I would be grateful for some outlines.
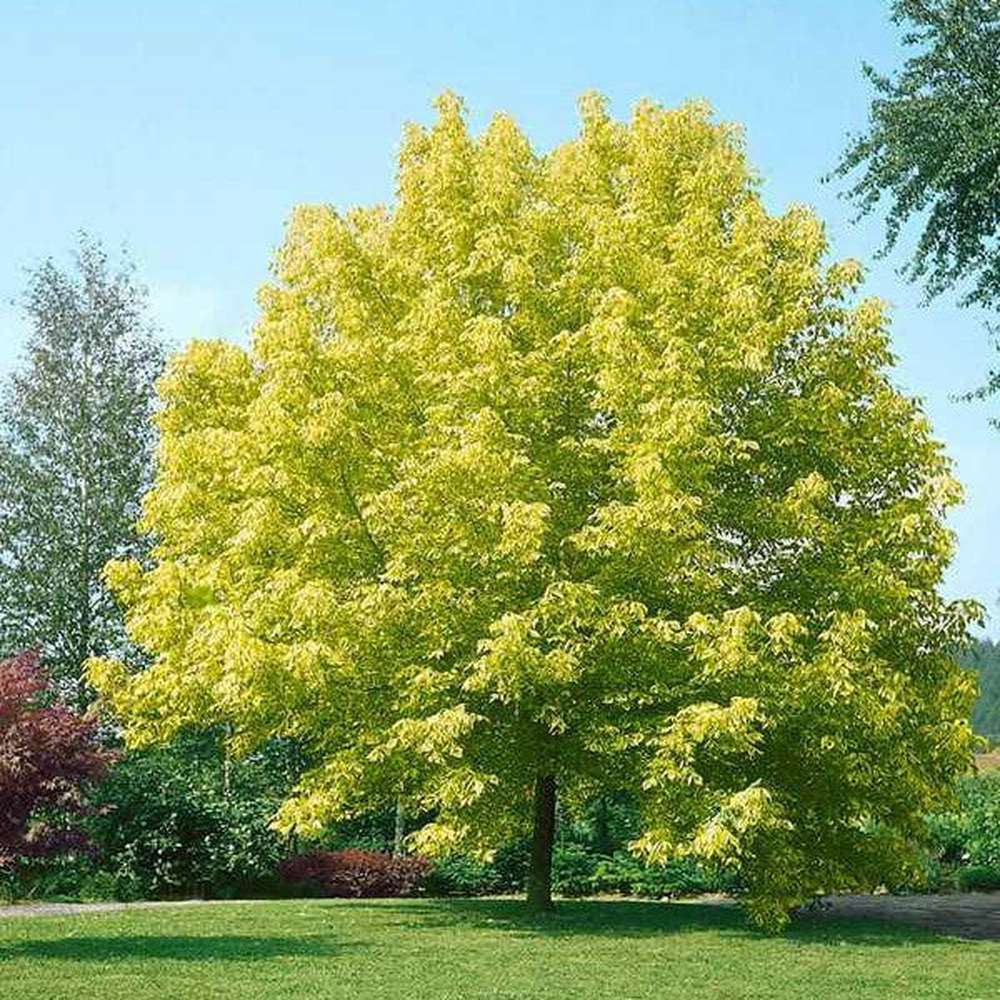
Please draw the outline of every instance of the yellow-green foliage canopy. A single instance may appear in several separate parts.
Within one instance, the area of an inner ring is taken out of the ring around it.
[[[535,775],[554,773],[564,802],[609,789],[631,789],[643,803],[647,831],[635,848],[653,860],[686,853],[740,870],[755,917],[776,923],[789,905],[821,889],[865,885],[906,868],[921,819],[969,762],[971,683],[948,656],[974,608],[945,604],[936,591],[953,546],[941,515],[960,493],[918,403],[893,388],[885,317],[879,301],[850,302],[860,274],[853,261],[826,266],[823,226],[802,207],[775,218],[764,210],[735,128],[714,123],[705,107],[638,104],[628,124],[612,120],[599,96],[585,97],[579,137],[541,156],[510,119],[499,114],[478,139],[469,134],[460,100],[444,95],[434,126],[406,130],[395,205],[339,213],[329,206],[301,206],[291,219],[250,352],[224,342],[193,342],[162,378],[161,461],[143,524],[157,539],[154,567],[112,563],[107,576],[126,607],[131,635],[155,657],[152,668],[134,675],[104,660],[91,673],[137,743],[167,739],[182,726],[226,720],[243,750],[275,736],[301,738],[320,760],[279,814],[281,827],[303,831],[402,797],[411,812],[437,816],[413,840],[420,850],[487,849],[526,825]]]

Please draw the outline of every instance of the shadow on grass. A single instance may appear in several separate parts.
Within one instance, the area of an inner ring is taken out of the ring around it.
[[[393,916],[393,924],[411,929],[476,928],[528,936],[575,937],[588,935],[641,938],[675,934],[710,932],[750,940],[774,937],[752,927],[741,910],[733,905],[613,900],[560,900],[552,914],[531,914],[522,900],[449,898],[408,900],[354,901],[350,907]],[[834,919],[807,913],[796,917],[781,937],[793,943],[840,946],[846,945],[893,947],[915,944],[949,944],[929,930],[865,919]]]
[[[326,958],[336,956],[359,947],[357,943],[337,943],[325,937],[288,938],[244,936],[110,935],[75,936],[48,940],[30,940],[0,945],[0,957],[103,962],[165,960],[188,962],[243,962],[293,957],[308,958]]]
[[[428,948],[442,948],[441,931],[445,932],[449,948],[461,949],[464,934],[485,932],[503,936],[552,939],[613,938],[639,941],[697,934],[739,942],[765,941],[769,936],[749,925],[741,910],[731,905],[614,900],[561,900],[553,914],[532,916],[523,901],[511,899],[420,898],[404,900],[310,900],[312,931],[306,935],[270,936],[238,935],[97,935],[15,941],[0,945],[0,960],[21,958],[95,963],[156,961],[242,963],[280,958],[321,959],[336,958],[391,942],[397,931],[419,934],[426,931],[438,935],[428,940]],[[788,945],[815,948],[899,948],[913,945],[954,948],[957,942],[919,928],[867,920],[804,913],[779,938]]]

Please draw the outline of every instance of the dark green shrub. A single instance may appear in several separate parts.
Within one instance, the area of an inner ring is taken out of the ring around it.
[[[499,850],[492,861],[484,861],[465,855],[454,855],[435,860],[435,869],[424,886],[429,894],[469,896],[515,894],[524,890],[528,861],[528,845],[526,841],[517,841]]]
[[[959,870],[957,877],[958,888],[968,891],[988,891],[1000,889],[1000,867],[994,867],[986,865],[968,865]]]
[[[498,880],[500,887],[497,891],[505,893],[519,893],[523,891],[526,885],[530,859],[531,845],[528,839],[520,839],[509,844],[497,852],[492,864]]]
[[[244,761],[226,761],[213,733],[184,738],[169,748],[131,752],[113,769],[97,800],[100,811],[90,824],[100,868],[112,876],[120,894],[132,896],[240,895],[274,879],[278,862],[289,853],[287,846],[269,827],[269,821],[290,784],[295,765],[287,748],[275,748]]]
[[[636,803],[627,792],[599,796],[584,806],[576,817],[564,817],[564,836],[573,842],[586,845],[596,855],[609,856],[625,848],[627,844],[638,838],[642,832],[641,818]]]
[[[382,852],[391,852],[393,848],[394,832],[394,809],[384,809],[336,823],[327,829],[310,844],[318,849],[336,851],[354,848]]]
[[[926,819],[932,856],[933,860],[942,865],[954,865],[963,863],[967,858],[969,835],[969,815],[964,812],[931,814]]]
[[[474,896],[500,894],[504,892],[501,878],[492,863],[462,855],[453,855],[436,861],[434,870],[426,882],[426,889],[429,894],[437,895]]]
[[[569,843],[565,843],[556,846],[553,852],[552,884],[555,893],[566,896],[581,896],[590,894],[595,891],[594,875],[601,858],[585,846]]]
[[[1,890],[7,897],[79,900],[114,898],[128,900],[161,896],[198,895],[228,897],[250,894],[281,894],[287,892],[277,875],[277,865],[290,849],[269,827],[269,822],[303,764],[294,747],[277,743],[243,761],[226,761],[217,732],[184,736],[169,748],[129,752],[121,757],[92,799],[97,811],[84,824],[95,850],[48,860],[30,860],[16,877],[8,878]]]
[[[594,891],[653,898],[731,891],[735,888],[731,880],[720,874],[710,872],[691,859],[678,859],[662,865],[649,865],[625,852],[618,852],[611,857],[601,859],[596,867],[592,882]]]
[[[994,770],[965,778],[960,784],[958,808],[954,812],[934,814],[926,817],[930,854],[926,867],[924,884],[907,888],[928,891],[942,888],[979,889],[1000,888],[1000,775],[1000,771]]]
[[[966,827],[966,848],[969,864],[1000,868],[1000,771],[993,770],[965,780],[960,790],[961,810]]]

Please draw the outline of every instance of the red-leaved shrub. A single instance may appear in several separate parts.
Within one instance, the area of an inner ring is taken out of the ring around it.
[[[332,852],[318,851],[292,857],[280,865],[280,873],[283,879],[292,884],[306,887],[322,896],[351,898],[404,896],[412,894],[424,879],[432,873],[433,865],[428,859],[418,856],[398,856],[386,853],[354,849]]]
[[[88,813],[84,792],[89,784],[102,778],[113,755],[99,745],[96,719],[83,716],[60,704],[45,705],[48,679],[35,652],[26,652],[0,663],[0,870],[13,867],[18,858],[43,856],[87,847],[87,840],[71,823],[73,817]],[[43,823],[39,818],[40,811],[47,814],[48,822]]]

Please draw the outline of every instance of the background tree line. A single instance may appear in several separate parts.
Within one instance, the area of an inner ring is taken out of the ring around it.
[[[979,641],[958,656],[960,661],[964,666],[977,671],[980,691],[972,717],[973,725],[977,732],[986,737],[993,743],[1000,743],[1000,645],[988,639]]]

